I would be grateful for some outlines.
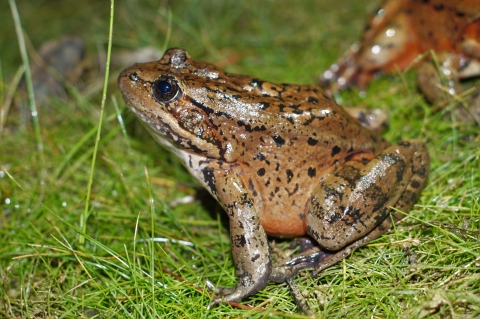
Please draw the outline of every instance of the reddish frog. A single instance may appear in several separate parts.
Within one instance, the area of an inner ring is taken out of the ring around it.
[[[419,86],[429,101],[433,103],[445,98],[447,92],[453,95],[462,91],[458,80],[480,75],[480,0],[460,0],[456,1],[438,0],[386,0],[370,20],[364,33],[362,41],[353,45],[345,54],[322,75],[321,82],[329,84],[332,92],[355,84],[362,90],[375,74],[382,72],[392,72],[398,70],[403,70],[412,64],[418,56],[430,50],[434,50],[440,66],[440,71],[445,79],[444,86],[439,74],[430,57],[419,60],[421,64],[417,73]],[[479,106],[472,116],[480,116],[480,101],[475,101]]]
[[[302,268],[314,268],[314,274],[346,257],[357,247],[361,247],[390,229],[392,222],[402,219],[403,215],[390,207],[406,212],[413,206],[425,185],[429,169],[429,157],[425,146],[417,140],[405,141],[391,146],[374,131],[339,106],[317,86],[305,85],[274,84],[251,77],[226,73],[211,64],[192,60],[187,52],[181,49],[169,49],[159,61],[134,65],[120,73],[118,85],[128,106],[138,117],[157,141],[178,156],[192,175],[213,195],[226,211],[230,221],[231,244],[238,282],[233,288],[215,288],[211,282],[206,284],[222,298],[213,300],[212,305],[224,301],[239,301],[265,287],[269,281],[280,282],[288,280]],[[301,253],[284,262],[273,264],[267,235],[282,237],[297,237],[307,234],[321,246],[323,250],[308,247]]]

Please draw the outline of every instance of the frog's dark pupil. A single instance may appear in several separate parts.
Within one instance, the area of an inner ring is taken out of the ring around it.
[[[172,88],[172,87],[169,82],[165,81],[159,81],[157,84],[157,88],[159,92],[163,93],[163,94],[171,92]]]
[[[152,85],[152,94],[156,100],[160,103],[169,103],[177,99],[181,96],[181,91],[177,81],[173,76],[165,75],[161,75]]]

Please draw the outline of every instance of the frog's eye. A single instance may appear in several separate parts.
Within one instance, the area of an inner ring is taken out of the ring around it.
[[[174,77],[166,76],[161,76],[153,83],[152,88],[153,95],[158,102],[165,103],[170,102],[178,98],[181,92],[177,82]]]

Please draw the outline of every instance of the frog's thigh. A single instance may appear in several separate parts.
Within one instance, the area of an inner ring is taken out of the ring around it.
[[[388,148],[371,161],[365,164],[353,161],[347,162],[321,182],[314,191],[308,209],[308,214],[306,219],[308,232],[319,244],[329,250],[336,251],[365,236],[381,223],[391,212],[391,206],[407,210],[413,205],[425,183],[426,176],[428,171],[428,154],[422,143],[417,141],[406,141]]]

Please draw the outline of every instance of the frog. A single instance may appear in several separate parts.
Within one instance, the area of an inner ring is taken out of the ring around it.
[[[369,81],[378,74],[402,71],[412,66],[417,66],[417,83],[426,100],[433,104],[447,101],[450,96],[461,101],[462,87],[459,81],[480,76],[480,0],[470,0],[449,1],[444,0],[385,0],[369,20],[360,42],[356,42],[333,64],[320,77],[320,82],[331,94],[355,85],[363,92]],[[459,107],[456,112],[465,122],[474,121],[480,123],[480,97],[477,91],[469,100],[465,98],[467,108]]]
[[[412,208],[426,184],[429,170],[429,155],[426,147],[420,140],[408,140],[392,145],[383,139],[375,128],[370,129],[369,122],[353,117],[361,113],[344,110],[317,85],[275,84],[250,76],[227,73],[214,65],[192,59],[186,50],[173,48],[166,51],[160,60],[136,64],[122,71],[118,78],[118,86],[128,107],[139,119],[157,142],[177,156],[192,176],[196,178],[222,206],[228,216],[232,255],[238,280],[234,287],[217,287],[208,280],[205,285],[216,294],[209,307],[225,302],[237,302],[250,296],[267,286],[268,282],[281,283],[291,279],[302,269],[312,269],[314,275],[345,258],[355,250],[386,232]],[[274,262],[268,240],[269,236],[281,238],[311,238],[300,251],[285,260]]]

